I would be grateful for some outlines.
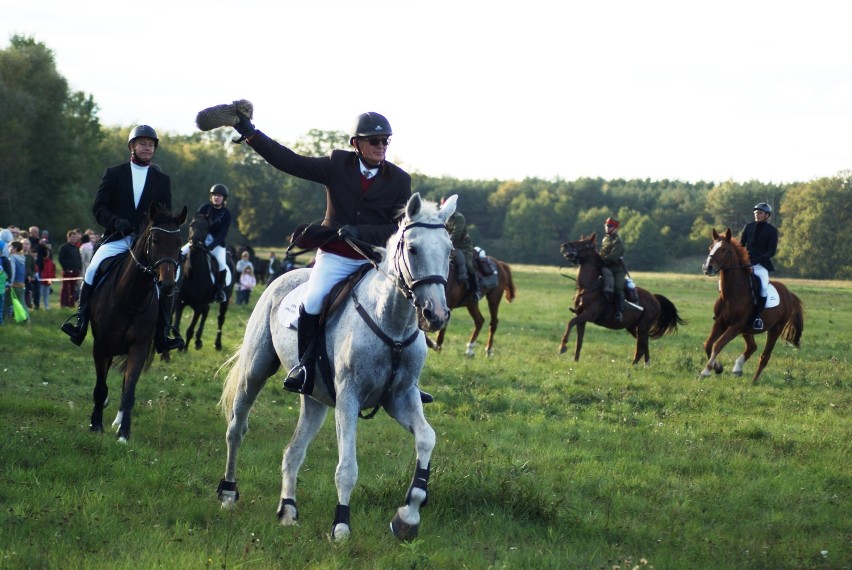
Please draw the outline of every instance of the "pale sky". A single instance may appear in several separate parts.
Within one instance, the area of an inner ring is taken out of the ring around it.
[[[161,132],[193,133],[195,116],[202,108],[243,98],[254,102],[256,126],[280,142],[293,142],[312,129],[348,131],[356,114],[376,110],[388,118],[395,132],[388,158],[412,172],[467,179],[577,178],[582,177],[781,182],[806,181],[852,168],[852,3],[847,0],[580,0],[429,0],[308,0],[232,1],[0,0],[0,48],[6,49],[13,34],[32,36],[54,51],[58,69],[74,90],[94,95],[103,125],[150,124]]]

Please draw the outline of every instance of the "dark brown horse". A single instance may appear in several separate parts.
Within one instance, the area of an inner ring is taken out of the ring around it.
[[[214,300],[218,288],[210,274],[217,276],[221,268],[213,269],[214,258],[205,245],[205,240],[209,234],[210,222],[209,217],[197,212],[190,223],[189,228],[190,253],[183,264],[178,286],[179,291],[175,305],[174,326],[180,328],[184,308],[188,306],[193,310],[192,317],[185,336],[187,343],[181,351],[186,352],[190,341],[195,336],[194,346],[197,351],[203,347],[202,336],[211,304]],[[225,287],[226,301],[218,304],[217,331],[215,342],[215,350],[222,350],[222,331],[235,283],[238,278],[232,256],[228,252],[226,262],[231,274],[231,283]]]
[[[497,283],[493,288],[483,289],[483,296],[487,301],[490,315],[488,340],[486,346],[486,353],[489,357],[493,356],[493,348],[494,336],[498,323],[498,312],[500,303],[504,293],[507,302],[512,302],[516,293],[509,265],[495,258],[488,256],[496,264],[498,275]],[[466,307],[474,322],[474,329],[468,342],[465,355],[470,357],[474,356],[474,346],[485,320],[479,308],[479,302],[465,284],[457,279],[455,268],[451,268],[449,274],[445,292],[448,303],[451,309]],[[439,331],[434,342],[427,337],[427,344],[436,351],[441,350],[446,331],[445,327]]]
[[[717,360],[719,354],[724,347],[739,334],[745,339],[745,351],[736,359],[732,373],[741,377],[744,364],[757,349],[754,339],[755,334],[767,333],[767,340],[752,382],[756,383],[770,359],[772,351],[779,337],[799,348],[804,325],[804,313],[802,301],[781,283],[773,280],[769,282],[777,290],[779,305],[764,309],[762,316],[764,330],[756,331],[752,328],[754,309],[752,301],[751,266],[747,251],[733,236],[729,227],[724,235],[720,235],[713,229],[713,240],[706,260],[702,267],[704,274],[710,276],[720,275],[720,295],[714,306],[714,322],[709,336],[703,345],[709,360],[700,375],[706,377],[714,371],[718,374],[722,372],[722,366]],[[768,305],[773,301],[771,293]]]
[[[625,329],[637,339],[636,347],[632,364],[636,364],[640,359],[644,358],[644,365],[648,366],[650,358],[648,341],[677,331],[677,326],[687,324],[680,317],[673,303],[665,297],[637,287],[640,310],[626,303],[622,321],[614,320],[615,305],[604,297],[600,266],[600,257],[596,249],[596,232],[589,236],[581,236],[580,240],[561,244],[561,253],[569,262],[580,265],[573,310],[577,314],[569,322],[559,347],[560,354],[567,351],[567,344],[572,327],[577,326],[577,339],[574,360],[579,362],[586,323],[590,322],[609,329]]]
[[[186,206],[177,216],[153,203],[148,214],[149,222],[126,256],[116,258],[93,292],[89,304],[93,341],[93,355],[97,378],[93,394],[94,407],[91,417],[90,430],[103,432],[103,411],[108,395],[107,376],[114,359],[118,357],[118,369],[123,372],[121,404],[113,426],[118,426],[117,436],[123,444],[130,438],[131,414],[135,401],[135,388],[141,372],[149,366],[153,357],[153,341],[159,313],[159,295],[173,295],[181,241],[180,228],[186,218]]]

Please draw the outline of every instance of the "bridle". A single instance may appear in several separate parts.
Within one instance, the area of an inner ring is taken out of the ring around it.
[[[588,258],[582,258],[580,254],[590,250],[594,251],[595,247],[595,243],[592,241],[582,241],[579,246],[570,245],[563,254],[563,257],[571,263],[582,265],[583,262],[590,261]],[[593,286],[585,286],[577,280],[577,285],[582,291],[581,295],[602,288],[599,283]]]
[[[173,257],[164,257],[150,264],[150,255],[153,237],[153,232],[158,231],[169,234],[180,233],[180,227],[173,230],[166,229],[157,226],[153,226],[146,232],[145,239],[145,248],[144,252],[145,258],[148,264],[143,264],[135,254],[133,248],[130,249],[130,254],[136,264],[137,269],[153,278],[155,285],[160,281],[157,269],[162,263],[168,263],[173,264],[176,274],[179,266],[179,261]]]
[[[716,255],[719,252],[709,254],[703,266],[703,270],[707,273],[707,269],[710,268],[709,262],[710,260],[714,261],[719,268],[718,273],[731,269],[746,269],[752,266],[751,264],[741,265],[733,265],[729,266],[722,262]],[[732,247],[727,247],[725,253],[725,258],[726,260],[733,255]],[[707,275],[714,275],[718,272],[716,271]],[[724,240],[719,240],[713,244],[720,243]]]

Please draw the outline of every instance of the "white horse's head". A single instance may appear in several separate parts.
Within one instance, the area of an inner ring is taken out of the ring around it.
[[[437,204],[422,200],[419,193],[414,193],[407,203],[403,219],[391,245],[393,253],[391,261],[397,275],[398,284],[404,291],[416,309],[419,327],[424,331],[433,332],[445,327],[450,317],[450,309],[447,304],[445,288],[449,269],[449,260],[453,245],[444,225],[455,210],[457,196],[453,195],[439,208]]]

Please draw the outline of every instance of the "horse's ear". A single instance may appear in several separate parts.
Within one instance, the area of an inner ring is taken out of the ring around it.
[[[408,219],[412,219],[420,212],[421,208],[421,198],[419,193],[415,192],[409,199],[406,205],[406,216]]]
[[[187,215],[187,209],[186,205],[185,205],[178,216],[178,225],[182,225],[185,223]]]
[[[714,227],[712,230],[712,237],[714,241],[718,241],[720,238],[720,236],[715,229]]]
[[[596,242],[596,232],[594,232],[588,237],[590,237],[590,241],[595,242]]]
[[[730,242],[732,237],[732,233],[730,228],[727,228],[725,235],[725,240]]]
[[[454,194],[445,200],[441,206],[438,214],[439,218],[445,223],[455,211],[457,203],[458,195]]]

